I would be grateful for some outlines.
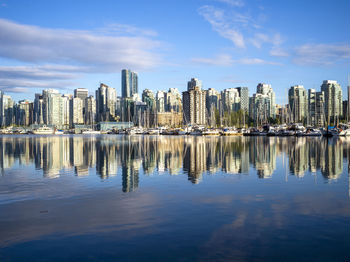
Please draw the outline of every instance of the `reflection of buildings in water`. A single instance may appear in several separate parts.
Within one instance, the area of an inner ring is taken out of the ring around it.
[[[340,139],[304,138],[234,137],[156,136],[27,136],[2,136],[0,140],[0,167],[2,171],[18,163],[19,165],[34,163],[36,168],[43,170],[44,176],[50,178],[59,176],[65,168],[74,171],[77,176],[88,175],[90,168],[95,167],[98,175],[103,178],[116,175],[119,167],[124,167],[123,188],[127,191],[131,191],[138,186],[139,169],[142,168],[145,174],[154,174],[156,170],[160,173],[165,172],[172,174],[178,174],[183,169],[191,182],[196,183],[201,181],[203,172],[216,173],[220,171],[233,174],[242,173],[248,173],[250,162],[255,168],[260,179],[270,177],[276,168],[276,153],[286,152],[289,157],[289,170],[298,176],[303,176],[308,168],[312,173],[320,169],[323,176],[328,179],[337,179],[342,172],[343,156],[349,157],[349,143]]]
[[[88,176],[89,174],[89,170],[88,166],[75,166],[75,174],[78,176]]]
[[[96,138],[94,136],[86,137],[80,136],[76,136],[78,137],[70,138],[72,140],[70,144],[71,152],[71,162],[75,167],[75,174],[78,176],[85,176],[89,174],[89,167],[91,167],[95,165],[96,161],[96,150],[95,146],[96,142]]]
[[[273,173],[276,168],[276,139],[268,137],[252,137],[250,141],[249,147],[250,158],[253,165],[256,169],[259,178],[267,178],[271,177]]]
[[[235,174],[242,173],[248,173],[249,169],[249,156],[248,151],[247,138],[241,137],[223,137],[220,146],[220,152],[222,164],[222,170],[227,173]]]
[[[35,138],[41,154],[41,157],[38,163],[43,171],[45,177],[54,178],[59,176],[62,169],[71,167],[70,160],[69,162],[70,157],[69,142],[67,137],[47,136],[45,137]]]
[[[198,184],[202,179],[202,174],[206,169],[206,148],[205,144],[204,137],[198,137],[190,136],[185,139],[184,158],[183,167],[184,171],[186,171],[188,175],[188,179],[193,183]]]
[[[217,137],[213,137],[209,136],[207,137],[203,137],[205,144],[206,148],[205,152],[207,153],[206,160],[206,166],[208,171],[213,174],[219,171],[220,162],[219,147],[219,138]]]
[[[143,158],[142,165],[144,172],[148,175],[153,174],[157,166],[157,158],[159,159],[160,156],[156,154],[161,154],[162,152],[161,148],[158,148],[158,144],[156,139],[152,139],[152,137],[147,136],[143,137],[139,136],[140,140],[139,147],[140,151],[139,152],[139,159]]]
[[[319,155],[321,151],[321,147],[319,138],[309,138],[311,139],[306,139],[305,143],[307,144],[308,150],[308,163],[310,172],[315,173],[319,167]]]
[[[0,156],[0,162],[1,172],[4,173],[4,170],[7,169],[11,168],[14,164],[16,159],[14,154],[13,153],[14,143],[15,141],[6,137],[4,137],[1,139]]]
[[[323,153],[324,157],[320,164],[321,168],[321,172],[324,177],[328,179],[335,179],[339,178],[343,170],[343,145],[340,139],[324,139],[322,142],[325,146],[324,154]]]
[[[160,164],[163,162],[160,160],[157,161],[159,166],[161,165],[165,168],[163,169],[168,171],[171,175],[175,175],[179,173],[182,166],[183,160],[184,137],[165,137],[165,139],[162,139],[160,143],[159,144],[159,151],[157,152],[163,152],[164,156],[164,165]]]
[[[117,170],[116,153],[116,145],[114,145],[112,140],[107,139],[100,139],[96,141],[96,171],[99,175],[102,178],[106,178],[111,176],[115,176],[117,174]]]
[[[132,168],[134,167],[131,166],[122,166],[122,191],[125,192],[130,192],[134,191],[138,188],[139,180],[139,171]]]
[[[297,176],[298,177],[303,177],[305,172],[308,168],[309,158],[309,154],[308,145],[306,142],[306,137],[292,137],[294,138],[290,138],[289,149],[289,165],[291,173]]]

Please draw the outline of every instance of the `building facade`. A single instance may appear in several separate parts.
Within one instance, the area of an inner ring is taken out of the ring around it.
[[[307,114],[307,93],[305,89],[302,85],[295,85],[290,88],[288,94],[288,98],[291,115],[292,122],[295,122],[302,123],[306,120]]]
[[[324,80],[321,86],[321,91],[324,92],[324,111],[327,123],[330,124],[336,124],[339,120],[342,115],[342,91],[341,86],[336,82],[338,81],[330,80]]]
[[[248,87],[237,87],[236,89],[238,90],[240,99],[240,109],[246,112],[249,112],[249,91]]]
[[[207,121],[206,120],[206,91],[202,90],[200,86],[193,87],[194,83],[201,85],[200,81],[196,79],[192,79],[188,83],[188,91],[183,92],[183,118],[184,124],[199,125],[205,125]]]
[[[116,101],[117,97],[116,90],[113,88],[101,83],[100,86],[96,92],[96,107],[97,121],[115,121],[116,113]]]
[[[127,69],[123,69],[121,75],[122,73],[121,82],[122,96],[123,98],[128,97],[132,97],[134,93],[135,94],[138,93],[138,77],[137,73],[130,71],[132,70]]]

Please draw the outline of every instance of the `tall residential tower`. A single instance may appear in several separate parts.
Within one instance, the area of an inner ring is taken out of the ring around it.
[[[132,97],[134,94],[138,93],[138,78],[137,73],[130,71],[132,70],[127,69],[123,69],[122,72],[121,82],[122,96],[124,98],[128,97]]]

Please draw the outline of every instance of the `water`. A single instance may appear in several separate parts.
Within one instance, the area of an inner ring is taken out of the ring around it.
[[[299,138],[289,137],[210,137],[132,136],[105,135],[97,136],[0,136],[0,261],[350,261],[350,228],[349,167],[350,139]]]

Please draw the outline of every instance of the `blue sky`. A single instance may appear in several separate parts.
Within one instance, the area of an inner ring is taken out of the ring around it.
[[[219,90],[239,86],[248,86],[251,94],[255,92],[257,83],[262,82],[271,84],[276,93],[276,103],[286,103],[287,89],[293,85],[300,84],[306,87],[319,89],[323,80],[328,79],[337,80],[343,88],[343,96],[346,97],[347,76],[350,72],[350,30],[347,12],[350,8],[350,1],[283,1],[241,0],[131,1],[32,1],[0,0],[0,88],[17,100],[26,98],[33,99],[34,93],[46,88],[58,88],[63,93],[72,93],[73,89],[80,87],[87,88],[93,93],[101,81],[115,88],[120,96],[120,69],[129,68],[139,73],[139,89],[166,90],[172,86],[184,91],[190,78],[196,77],[202,80],[204,89],[215,88]]]

